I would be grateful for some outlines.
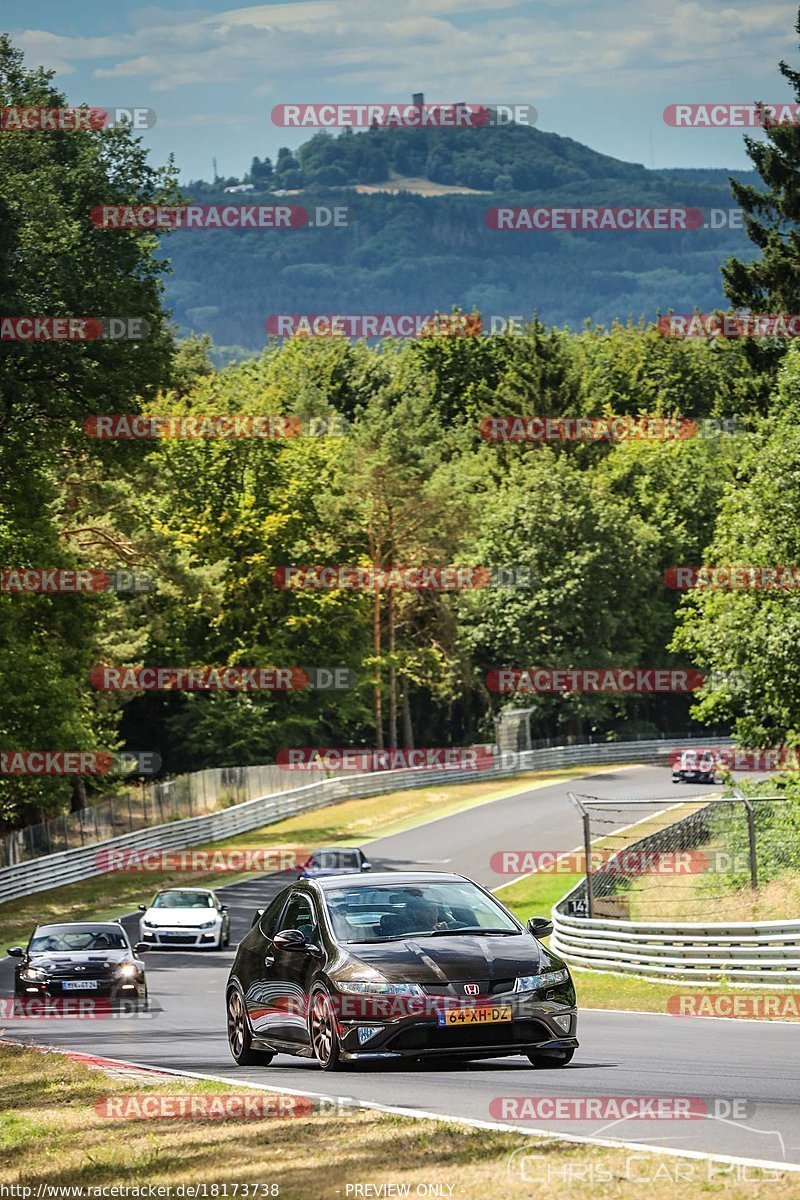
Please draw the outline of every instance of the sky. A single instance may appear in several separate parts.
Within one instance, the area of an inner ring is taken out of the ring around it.
[[[311,133],[280,129],[270,122],[274,104],[408,101],[413,92],[424,92],[426,101],[531,104],[538,109],[538,128],[573,138],[601,152],[650,167],[748,167],[741,129],[674,129],[664,124],[663,109],[672,103],[765,103],[794,99],[776,64],[783,58],[798,67],[797,3],[766,0],[313,0],[296,0],[231,7],[216,0],[176,0],[166,5],[110,5],[107,0],[84,0],[66,6],[61,0],[26,0],[25,5],[6,5],[4,28],[26,55],[26,65],[53,68],[69,102],[154,109],[157,123],[141,135],[155,166],[174,154],[182,180],[211,177],[214,157],[221,176],[242,176],[254,155],[275,157],[280,146],[299,146]]]

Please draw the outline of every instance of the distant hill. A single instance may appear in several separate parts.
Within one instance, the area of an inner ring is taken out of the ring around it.
[[[256,185],[252,194],[225,196],[222,182],[193,181],[184,191],[201,202],[275,202],[277,192],[302,205],[348,205],[356,218],[348,228],[173,233],[162,244],[175,272],[167,281],[167,298],[182,331],[209,332],[218,346],[256,353],[265,345],[264,321],[269,314],[296,312],[420,312],[478,307],[484,314],[530,316],[535,309],[546,323],[580,326],[586,318],[601,323],[630,316],[652,318],[660,311],[727,306],[720,287],[719,266],[731,254],[749,258],[753,249],[739,228],[704,228],[683,232],[499,232],[486,227],[485,210],[501,205],[574,206],[689,206],[722,211],[734,207],[726,170],[652,170],[603,155],[574,140],[523,125],[503,128],[453,129],[374,128],[362,133],[316,134],[293,154],[282,150],[275,164],[256,158],[244,180]],[[481,193],[419,194],[459,187]],[[400,175],[414,190],[395,193]],[[736,177],[753,182],[756,175],[742,171]]]

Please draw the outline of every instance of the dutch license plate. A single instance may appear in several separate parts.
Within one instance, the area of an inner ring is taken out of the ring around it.
[[[63,982],[62,986],[64,990],[96,990],[98,986],[97,981],[91,980],[82,980],[80,981],[67,981]]]
[[[437,1017],[439,1026],[459,1026],[503,1022],[510,1022],[512,1018],[512,1010],[510,1005],[502,1005],[498,1006],[487,1006],[451,1009],[438,1013]]]

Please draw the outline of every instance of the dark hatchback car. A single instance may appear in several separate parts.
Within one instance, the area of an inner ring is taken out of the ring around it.
[[[533,1066],[565,1066],[577,1047],[575,990],[567,967],[539,942],[553,930],[549,920],[532,918],[525,927],[487,891],[462,875],[414,872],[306,879],[285,888],[260,915],[239,945],[226,990],[229,1046],[238,1064],[268,1064],[276,1052],[316,1058],[325,1071],[359,1059],[446,1057],[470,1058],[525,1055]]]
[[[94,996],[123,1001],[146,1003],[147,987],[143,962],[135,956],[142,947],[133,948],[123,927],[117,922],[81,922],[37,926],[26,948],[14,947],[8,950],[9,956],[19,960],[15,968],[15,994],[16,998]]]

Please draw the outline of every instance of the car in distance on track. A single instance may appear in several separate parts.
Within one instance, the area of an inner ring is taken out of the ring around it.
[[[330,875],[353,874],[372,870],[372,865],[359,848],[341,848],[334,847],[315,850],[303,864],[298,878],[310,878]]]
[[[144,965],[136,955],[149,948],[138,945],[134,950],[122,925],[117,922],[70,922],[36,926],[26,948],[17,946],[8,949],[8,956],[18,960],[15,967],[15,997],[19,999],[47,996],[56,998],[84,995],[146,1003],[147,989]]]
[[[286,887],[258,917],[238,948],[226,989],[228,1036],[232,1056],[240,1065],[268,1063],[277,1052],[317,1059],[323,1070],[335,1070],[348,1061],[403,1057],[414,1059],[437,1055],[467,1058],[525,1055],[533,1066],[565,1066],[578,1046],[575,991],[567,966],[539,941],[553,932],[550,920],[534,917],[524,926],[484,888],[458,874],[425,872],[379,873],[306,879]]]
[[[696,750],[687,750],[682,752],[672,768],[672,783],[691,782],[711,784],[716,783],[716,761],[713,754],[705,753],[699,756]]]
[[[214,891],[200,888],[174,888],[159,890],[151,905],[140,904],[140,942],[155,946],[194,947],[220,949],[230,944],[230,919],[227,906],[222,904]]]

